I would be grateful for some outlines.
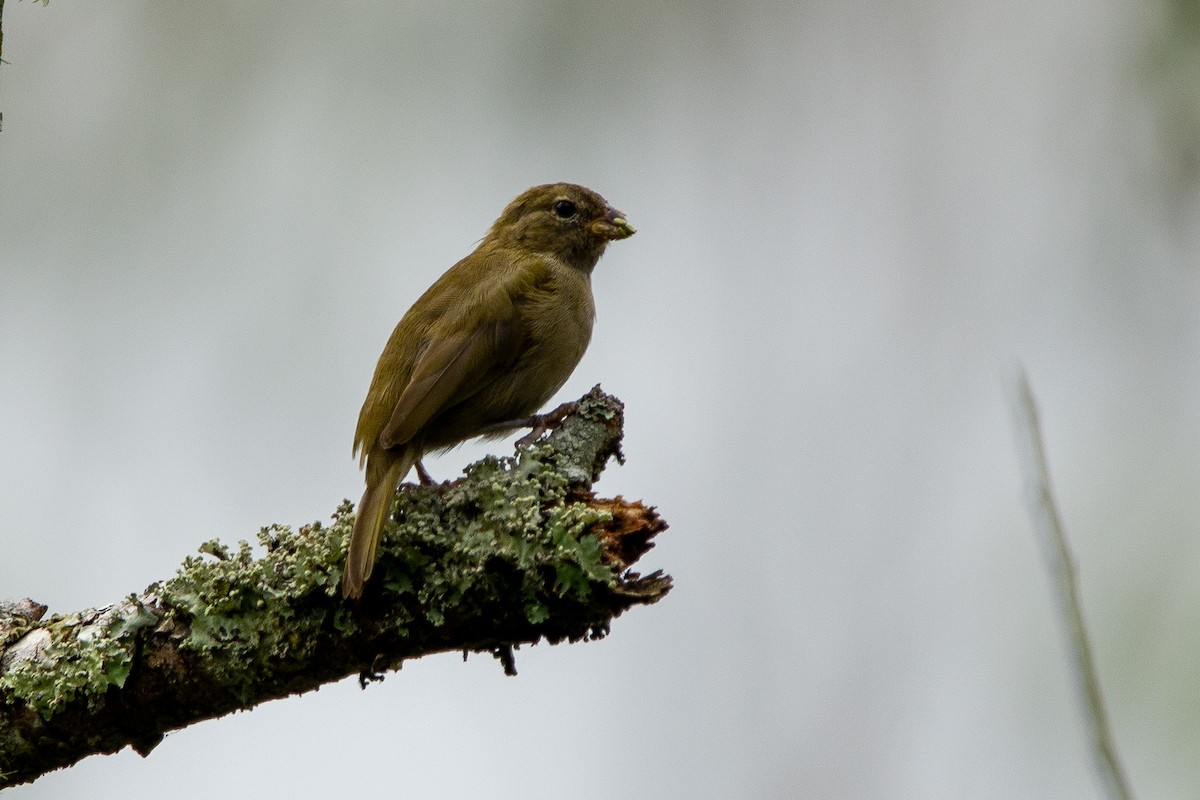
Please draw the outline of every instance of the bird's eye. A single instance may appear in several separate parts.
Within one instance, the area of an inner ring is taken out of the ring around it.
[[[553,211],[558,218],[568,219],[576,215],[577,209],[576,204],[569,200],[562,199],[556,201],[552,207]]]

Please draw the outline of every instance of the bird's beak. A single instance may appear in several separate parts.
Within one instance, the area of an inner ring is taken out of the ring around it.
[[[591,232],[607,239],[617,240],[627,238],[637,231],[626,221],[624,213],[610,206],[604,215],[594,220],[590,225]]]

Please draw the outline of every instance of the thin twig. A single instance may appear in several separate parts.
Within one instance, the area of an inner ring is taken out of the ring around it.
[[[1036,403],[1024,368],[1019,368],[1016,379],[1014,408],[1018,442],[1028,487],[1030,509],[1065,626],[1074,667],[1072,671],[1086,723],[1092,734],[1091,749],[1105,792],[1115,800],[1132,800],[1133,794],[1119,761],[1113,740],[1080,603],[1075,568],[1058,508],[1052,490]]]

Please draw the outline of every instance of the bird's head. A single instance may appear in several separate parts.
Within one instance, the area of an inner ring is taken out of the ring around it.
[[[511,202],[491,228],[489,237],[498,243],[558,257],[572,265],[589,272],[595,265],[609,241],[626,238],[637,231],[626,221],[624,214],[611,206],[598,194],[582,186],[566,183],[539,185],[527,190]]]

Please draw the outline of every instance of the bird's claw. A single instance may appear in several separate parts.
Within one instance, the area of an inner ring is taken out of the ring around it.
[[[532,444],[548,431],[557,429],[568,416],[578,410],[580,404],[574,400],[563,404],[552,411],[541,415],[536,415],[528,420],[532,428],[530,432],[516,441],[516,447],[524,447]]]

